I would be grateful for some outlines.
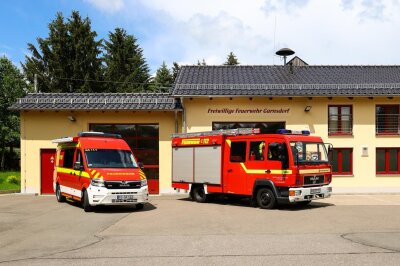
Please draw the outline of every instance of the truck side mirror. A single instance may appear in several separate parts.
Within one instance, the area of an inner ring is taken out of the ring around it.
[[[84,170],[84,166],[80,163],[82,162],[75,162],[74,165],[74,170],[80,171]]]
[[[139,168],[143,170],[144,168],[144,166],[142,162],[138,162],[138,164]]]

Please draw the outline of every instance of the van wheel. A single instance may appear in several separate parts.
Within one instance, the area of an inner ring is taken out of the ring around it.
[[[192,187],[192,193],[191,191],[194,200],[199,203],[203,203],[206,202],[207,198],[207,196],[204,190],[204,189],[203,185],[200,185]]]
[[[93,206],[90,205],[89,202],[88,194],[86,190],[83,190],[85,191],[81,194],[83,194],[82,205],[85,212],[91,212],[93,210]]]
[[[272,209],[276,207],[276,198],[273,192],[268,188],[262,188],[258,190],[257,195],[257,202],[259,207],[263,209]]]
[[[56,187],[56,198],[58,202],[65,202],[65,198],[66,200],[65,196],[62,195],[61,192],[59,184],[57,182]]]
[[[136,204],[135,206],[136,210],[142,210],[144,208],[144,204],[138,203],[140,204]]]

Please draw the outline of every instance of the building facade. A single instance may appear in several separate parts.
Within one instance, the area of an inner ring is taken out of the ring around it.
[[[289,62],[286,66],[182,66],[171,93],[163,94],[31,94],[14,104],[13,109],[21,111],[21,152],[22,192],[47,193],[43,185],[46,181],[43,163],[51,160],[51,152],[55,147],[51,140],[58,137],[75,135],[80,131],[102,131],[122,134],[139,159],[144,162],[152,193],[171,193],[171,149],[170,134],[177,132],[192,132],[226,128],[259,127],[263,133],[274,132],[279,128],[298,129],[309,129],[312,134],[321,136],[325,142],[333,144],[334,148],[331,158],[334,171],[333,184],[335,192],[400,192],[400,66],[322,66],[294,65]],[[50,152],[47,158],[45,152]]]

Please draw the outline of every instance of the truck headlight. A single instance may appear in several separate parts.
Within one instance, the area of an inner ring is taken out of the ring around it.
[[[147,186],[147,181],[148,180],[145,179],[141,180],[141,187]]]
[[[105,184],[103,179],[91,179],[91,185],[94,186],[101,187],[105,187]]]

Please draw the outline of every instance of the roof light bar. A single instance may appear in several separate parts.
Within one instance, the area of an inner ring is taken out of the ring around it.
[[[79,134],[78,132],[78,137],[94,137],[117,138],[121,138],[123,137],[119,134],[113,134],[101,132],[80,132]]]
[[[74,142],[74,138],[72,137],[63,137],[61,138],[52,140],[52,143],[65,143]]]
[[[294,130],[282,129],[278,129],[277,132],[279,134],[284,134],[301,135],[310,135],[310,131],[308,130]]]

